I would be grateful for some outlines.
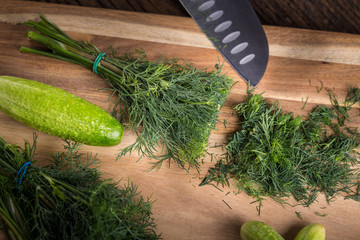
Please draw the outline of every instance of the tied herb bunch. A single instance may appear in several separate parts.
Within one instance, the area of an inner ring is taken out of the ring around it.
[[[360,176],[359,159],[360,135],[355,128],[345,127],[346,122],[350,120],[349,112],[353,105],[360,103],[360,89],[350,88],[345,101],[339,102],[333,92],[327,90],[332,106],[317,106],[309,114],[308,118],[304,120],[300,117],[294,117],[292,113],[283,113],[278,104],[266,102],[261,94],[253,94],[249,91],[244,103],[238,104],[234,108],[240,119],[241,129],[235,133],[226,147],[226,153],[209,172],[203,181],[202,185],[213,183],[230,186],[230,179],[233,179],[238,189],[255,198],[259,205],[258,210],[260,215],[260,208],[264,199],[269,197],[283,204],[289,204],[288,199],[292,196],[300,205],[309,206],[316,200],[319,193],[324,193],[328,202],[341,195],[347,198],[360,201]],[[360,111],[356,107],[354,111]]]
[[[130,182],[121,187],[109,180],[101,180],[101,174],[96,166],[100,160],[90,154],[86,156],[79,152],[79,144],[66,141],[65,152],[55,154],[52,159],[51,165],[47,167],[39,167],[29,164],[35,162],[36,135],[34,135],[34,142],[32,146],[26,140],[24,148],[6,143],[0,136],[0,224],[6,231],[10,239],[14,240],[53,239],[138,239],[157,239],[161,237],[155,233],[156,227],[151,214],[152,203],[149,199],[145,200],[140,196],[136,186]],[[29,165],[26,169],[20,167]]]
[[[225,75],[221,74],[221,66],[217,65],[214,71],[199,70],[188,63],[177,59],[153,61],[149,61],[144,52],[139,51],[135,54],[126,54],[118,56],[114,50],[108,55],[104,56],[96,47],[85,41],[79,42],[72,39],[54,24],[42,16],[40,22],[28,21],[25,25],[32,27],[41,33],[30,31],[26,34],[29,39],[37,41],[47,47],[51,52],[21,47],[20,52],[33,53],[55,58],[92,69],[109,84],[109,87],[118,98],[115,107],[116,117],[121,121],[128,121],[131,128],[138,136],[136,142],[120,151],[118,158],[134,151],[138,152],[140,157],[145,156],[157,159],[153,168],[160,167],[164,160],[174,160],[181,168],[188,169],[192,167],[198,168],[200,160],[204,157],[210,133],[215,127],[217,116],[227,97],[232,86],[232,80]],[[100,62],[98,56],[103,56]]]

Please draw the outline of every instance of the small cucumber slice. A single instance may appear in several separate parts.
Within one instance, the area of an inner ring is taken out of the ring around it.
[[[123,129],[121,124],[113,117],[102,108],[59,88],[35,81],[8,76],[0,76],[0,109],[14,119],[28,126],[51,135],[71,140],[88,145],[101,146],[112,146],[120,143],[123,136]]]

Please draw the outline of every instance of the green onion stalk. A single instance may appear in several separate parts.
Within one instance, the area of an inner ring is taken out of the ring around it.
[[[149,61],[143,51],[118,55],[116,50],[110,48],[108,55],[104,56],[95,46],[85,41],[75,41],[67,35],[58,27],[42,16],[39,22],[29,21],[24,24],[38,31],[28,31],[27,37],[44,45],[48,50],[44,51],[25,47],[20,48],[20,52],[37,54],[80,65],[91,69],[107,82],[112,93],[117,96],[113,113],[122,123],[126,123],[137,136],[136,142],[119,151],[117,159],[133,151],[137,152],[140,158],[144,156],[154,159],[154,168],[160,168],[164,161],[174,161],[183,169],[188,170],[193,167],[199,168],[201,160],[205,157],[208,140],[211,132],[215,127],[219,110],[224,104],[233,84],[232,79],[221,73],[222,65],[216,64],[215,69],[211,71],[196,69],[191,63],[178,59],[164,59],[156,61]],[[100,61],[99,56],[103,56]]]
[[[35,166],[36,135],[34,135],[34,142],[32,146],[26,140],[24,148],[10,144],[0,137],[0,227],[5,230],[10,240],[88,239],[159,239],[160,235],[156,233],[156,226],[151,213],[152,201],[142,198],[139,194],[137,186],[130,182],[121,186],[110,180],[103,180],[97,166],[100,160],[95,155],[79,153],[80,145],[65,140],[65,152],[54,154],[50,160],[50,165],[46,167]],[[27,166],[26,170],[23,166]]]

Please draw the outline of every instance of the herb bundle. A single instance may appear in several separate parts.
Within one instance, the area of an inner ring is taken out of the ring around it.
[[[32,27],[41,33],[29,31],[26,37],[41,43],[48,48],[51,52],[21,47],[20,52],[33,53],[55,58],[92,69],[95,61],[96,71],[100,77],[107,81],[111,90],[119,97],[116,103],[118,117],[121,121],[125,119],[129,121],[131,129],[136,133],[138,137],[135,143],[120,151],[118,158],[134,151],[139,153],[140,157],[145,156],[157,159],[154,167],[160,167],[164,160],[174,160],[180,166],[186,169],[192,167],[198,168],[200,159],[204,157],[210,132],[215,128],[218,112],[224,103],[232,85],[232,80],[225,75],[221,74],[221,68],[217,65],[215,71],[198,70],[190,64],[176,59],[156,61],[149,61],[144,52],[140,51],[136,54],[125,54],[119,57],[114,51],[108,56],[103,56],[101,62],[96,66],[100,52],[96,47],[85,41],[79,42],[73,40],[54,24],[49,21],[42,15],[40,22],[28,21],[26,25]],[[164,147],[165,153],[160,153],[159,147]]]
[[[151,215],[151,200],[140,197],[136,186],[131,183],[126,184],[120,188],[108,180],[100,180],[101,175],[96,166],[99,160],[90,154],[86,156],[79,152],[79,144],[66,141],[65,152],[53,155],[52,162],[49,167],[37,167],[31,164],[24,175],[16,176],[18,172],[25,163],[35,162],[36,135],[32,146],[26,141],[24,149],[7,143],[0,136],[0,219],[10,238],[14,240],[55,239],[160,239],[155,230],[156,226]],[[17,181],[22,176],[22,182]]]
[[[319,193],[324,193],[328,203],[340,195],[359,201],[360,197],[360,179],[359,158],[360,136],[356,129],[344,126],[349,119],[349,111],[353,105],[360,102],[360,89],[350,88],[347,97],[343,102],[339,102],[333,92],[327,90],[332,106],[318,106],[310,112],[308,117],[305,121],[300,117],[294,117],[292,113],[283,113],[280,107],[275,103],[271,104],[265,101],[261,94],[253,94],[249,91],[244,103],[239,104],[234,107],[241,121],[241,129],[235,133],[226,147],[226,153],[209,172],[203,181],[202,185],[213,183],[230,186],[230,178],[234,180],[237,188],[255,198],[261,208],[263,199],[269,197],[283,204],[289,204],[288,199],[292,196],[300,205],[309,206],[316,200]]]

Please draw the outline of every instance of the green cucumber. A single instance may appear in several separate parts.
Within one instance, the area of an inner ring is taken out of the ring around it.
[[[306,226],[299,231],[294,240],[325,240],[325,229],[323,225],[315,223],[316,224],[311,224]]]
[[[243,224],[240,231],[240,235],[242,240],[284,240],[284,238],[271,227],[263,222],[259,221],[247,221],[247,222]]]
[[[14,119],[28,126],[51,135],[71,140],[88,145],[99,146],[112,146],[120,143],[123,135],[123,129],[121,124],[113,117],[102,108],[59,88],[35,81],[8,76],[0,76],[0,109]]]

